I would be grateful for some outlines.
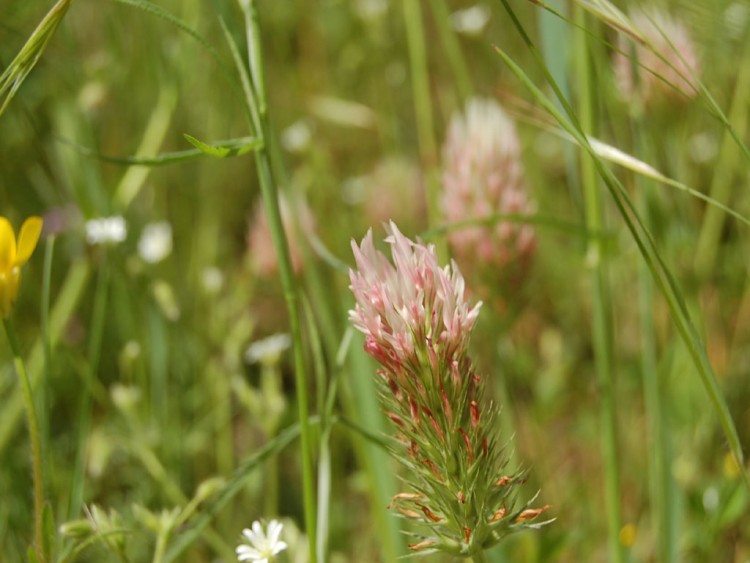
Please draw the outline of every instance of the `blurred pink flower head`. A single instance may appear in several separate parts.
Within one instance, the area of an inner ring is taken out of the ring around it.
[[[622,99],[627,102],[640,100],[646,105],[662,100],[675,100],[695,97],[697,93],[691,84],[691,75],[699,73],[699,62],[694,43],[683,23],[661,11],[644,12],[639,10],[635,10],[629,15],[633,25],[647,41],[646,45],[637,43],[621,34],[618,38],[617,46],[620,51],[613,55],[614,72],[617,89]]]
[[[261,277],[268,278],[278,274],[278,261],[267,216],[262,202],[258,201],[256,208],[249,224],[247,239],[250,263],[254,271]],[[314,215],[305,201],[301,198],[295,199],[294,206],[282,195],[279,200],[282,223],[287,237],[292,265],[295,274],[299,274],[303,266],[303,255],[300,238],[315,231],[316,225]]]
[[[386,227],[393,263],[374,246],[370,229],[359,246],[352,241],[357,270],[350,270],[351,289],[356,299],[355,309],[349,312],[350,319],[355,327],[366,335],[365,350],[385,366],[395,370],[402,366],[412,366],[418,363],[417,354],[428,349],[449,362],[464,353],[471,330],[476,320],[481,302],[470,308],[465,298],[464,280],[455,262],[443,269],[439,266],[434,246],[406,238],[391,221]]]
[[[520,144],[513,121],[505,113],[496,101],[474,98],[468,102],[465,114],[453,116],[443,148],[442,206],[445,219],[450,223],[462,222],[486,218],[499,214],[508,215],[525,215],[535,212],[528,199],[520,153]],[[500,220],[490,224],[481,224],[450,230],[448,240],[458,262],[479,286],[515,285],[523,278],[536,245],[536,236],[533,227],[527,223]]]

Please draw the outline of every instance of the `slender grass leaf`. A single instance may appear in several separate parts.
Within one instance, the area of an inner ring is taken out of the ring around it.
[[[690,317],[682,295],[669,269],[659,253],[651,234],[642,221],[623,185],[605,165],[588,140],[587,134],[582,130],[574,112],[564,97],[534,45],[513,12],[506,0],[501,0],[524,41],[543,71],[548,82],[565,111],[567,117],[562,114],[541,90],[537,88],[527,74],[503,51],[495,46],[496,51],[506,64],[527,87],[538,102],[543,105],[565,130],[569,132],[591,156],[597,171],[608,189],[617,208],[633,238],[657,285],[667,301],[673,321],[688,351],[711,403],[716,412],[730,448],[740,467],[744,467],[744,457],[738,434],[727,404],[707,356],[705,348]],[[750,476],[747,471],[742,471],[746,486],[750,489]]]
[[[47,45],[66,13],[72,0],[59,0],[50,10],[42,20],[17,55],[0,76],[0,117],[16,93],[41,57]]]
[[[206,156],[220,156],[216,154],[210,154],[211,151],[227,151],[222,157],[240,156],[257,149],[262,145],[261,141],[255,137],[248,136],[227,140],[218,141],[209,145],[190,137],[196,142],[205,146],[206,150],[199,148],[180,151],[165,152],[152,156],[117,156],[104,154],[94,149],[79,144],[67,139],[58,139],[63,143],[70,146],[83,155],[92,157],[105,162],[128,166],[132,165],[151,167],[163,166],[197,159]]]
[[[219,491],[213,501],[209,503],[197,517],[193,519],[190,523],[171,545],[164,557],[164,563],[169,563],[181,555],[201,534],[203,530],[223,507],[237,494],[241,491],[249,475],[271,456],[276,455],[300,435],[300,425],[296,422],[281,432],[244,460],[224,486]]]
[[[143,10],[164,20],[173,25],[190,36],[204,48],[208,51],[211,56],[219,63],[227,75],[231,76],[225,63],[213,46],[209,43],[195,30],[182,20],[160,6],[146,0],[113,0],[113,1]]]
[[[224,158],[228,156],[239,156],[247,153],[262,146],[262,140],[251,137],[245,137],[249,140],[244,144],[235,144],[219,143],[212,145],[207,144],[188,134],[183,134],[184,138],[194,146],[201,152],[209,156],[220,158]]]

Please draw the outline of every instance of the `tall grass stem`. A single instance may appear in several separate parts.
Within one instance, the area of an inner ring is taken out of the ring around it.
[[[606,517],[609,537],[610,561],[620,563],[625,561],[619,538],[621,526],[621,511],[619,487],[620,475],[617,441],[617,423],[612,345],[612,326],[610,290],[605,253],[598,238],[589,239],[586,251],[586,260],[590,270],[590,281],[592,288],[592,326],[595,361],[601,393],[601,412],[604,465],[604,480],[606,503]],[[588,44],[584,34],[579,33],[576,37],[575,48],[578,74],[579,118],[584,131],[594,131],[594,106],[592,96],[592,82]],[[597,175],[591,157],[581,152],[581,179],[583,191],[585,225],[587,229],[598,232],[604,229],[605,220]],[[575,19],[583,28],[586,24],[585,11],[580,7],[576,7]]]
[[[3,322],[8,341],[13,355],[15,368],[21,383],[26,411],[31,445],[32,462],[33,495],[34,517],[34,552],[39,562],[43,563],[47,560],[44,552],[43,531],[43,513],[44,501],[43,464],[40,434],[32,387],[29,380],[12,323],[7,317]]]
[[[672,319],[688,351],[706,392],[718,417],[732,453],[738,465],[744,469],[744,456],[739,436],[727,404],[707,356],[706,349],[688,312],[683,295],[666,263],[658,251],[653,237],[643,224],[629,195],[622,184],[604,164],[592,146],[575,113],[563,96],[558,85],[550,74],[533,43],[506,0],[501,1],[527,46],[541,66],[546,78],[556,97],[563,105],[564,115],[531,80],[527,74],[503,51],[496,47],[496,52],[533,94],[536,99],[577,142],[592,158],[597,172],[603,180],[642,257],[647,264],[657,286],[667,301]],[[750,472],[744,470],[741,475],[746,486],[750,491]]]
[[[668,397],[662,387],[662,375],[658,367],[656,344],[657,340],[653,310],[655,303],[653,279],[645,262],[640,262],[638,271],[641,338],[641,365],[644,399],[648,421],[649,459],[649,470],[652,512],[652,523],[658,551],[658,562],[673,563],[676,559],[674,502],[672,502],[673,488],[671,473],[671,459],[667,426],[669,406]],[[647,124],[641,111],[633,109],[634,153],[652,162],[655,158],[646,131]],[[650,228],[657,203],[649,181],[636,175],[636,190],[638,195],[641,218],[646,227]]]
[[[317,563],[316,531],[315,472],[313,465],[313,452],[312,433],[309,423],[309,388],[306,364],[304,356],[299,306],[299,292],[293,270],[287,238],[281,217],[277,187],[273,179],[270,158],[270,129],[268,121],[261,41],[261,33],[256,5],[253,0],[240,0],[245,19],[252,96],[247,102],[256,135],[262,139],[264,145],[255,152],[256,162],[262,198],[268,219],[278,262],[282,286],[288,310],[293,349],[298,412],[300,426],[301,456],[303,475],[303,495],[305,526],[308,535],[309,559],[311,563]]]
[[[43,368],[38,391],[40,410],[40,424],[43,456],[48,449],[49,441],[49,421],[47,413],[47,388],[51,378],[52,352],[50,333],[50,307],[51,285],[52,259],[54,253],[55,235],[47,237],[45,248],[42,285],[40,325],[42,338],[43,356]],[[45,483],[49,474],[49,467],[42,466],[45,473]]]

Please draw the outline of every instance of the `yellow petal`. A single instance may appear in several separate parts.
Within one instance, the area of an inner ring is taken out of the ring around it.
[[[16,243],[14,231],[8,220],[4,217],[0,217],[0,273],[6,273],[11,269],[15,261],[16,255]]]
[[[22,226],[19,236],[19,240],[17,254],[15,260],[16,265],[21,266],[28,260],[36,247],[41,233],[43,222],[41,218],[37,216],[33,216],[26,219]]]

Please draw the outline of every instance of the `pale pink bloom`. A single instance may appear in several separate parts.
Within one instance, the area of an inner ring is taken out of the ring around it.
[[[386,227],[393,263],[383,254],[375,249],[371,229],[359,245],[352,241],[357,270],[350,270],[351,289],[356,299],[355,309],[349,312],[350,319],[356,328],[366,335],[365,349],[371,356],[395,371],[403,365],[415,366],[420,364],[416,354],[429,350],[448,362],[464,354],[471,330],[476,320],[481,302],[471,308],[465,298],[465,289],[463,277],[454,262],[444,268],[439,266],[434,245],[408,240],[391,221]]]
[[[443,180],[442,206],[445,219],[450,223],[464,222],[499,215],[525,215],[533,213],[534,209],[528,200],[521,159],[519,139],[513,122],[494,100],[474,99],[467,104],[465,115],[455,115],[450,124],[443,150]],[[474,274],[480,269],[495,279],[482,279],[480,283],[492,286],[506,282],[517,282],[535,249],[536,238],[534,228],[528,223],[501,220],[492,224],[472,226],[450,230],[448,240],[457,260],[465,271]]]
[[[684,99],[680,92],[690,98],[697,96],[697,92],[691,85],[693,74],[699,73],[699,62],[694,43],[684,25],[679,21],[660,11],[643,12],[635,10],[629,15],[634,26],[645,38],[648,45],[639,44],[628,38],[620,35],[617,46],[621,52],[631,56],[626,56],[617,51],[613,56],[614,71],[618,93],[625,102],[639,99],[647,104],[661,99]]]
[[[264,205],[259,201],[249,225],[247,239],[250,262],[254,270],[259,276],[268,278],[276,275],[278,271],[278,258],[276,253],[270,228]],[[311,210],[303,200],[297,200],[294,209],[283,195],[279,200],[282,222],[287,238],[293,271],[297,274],[302,270],[303,262],[303,252],[299,241],[316,229],[314,217]]]

